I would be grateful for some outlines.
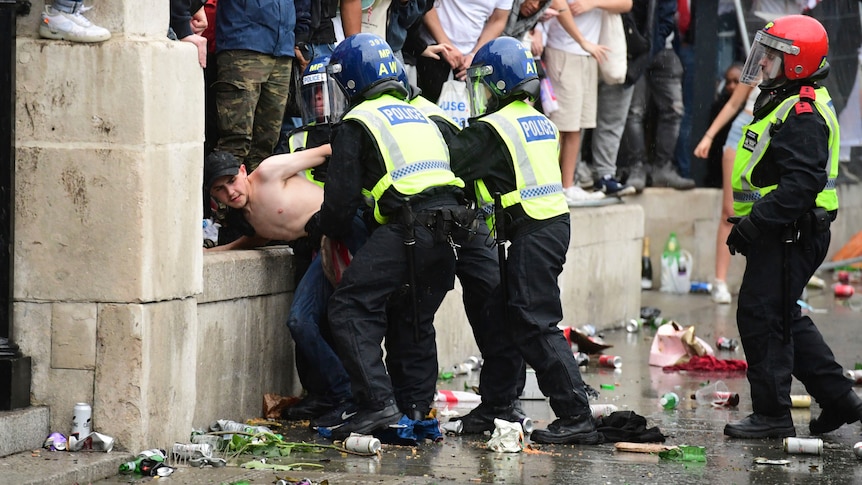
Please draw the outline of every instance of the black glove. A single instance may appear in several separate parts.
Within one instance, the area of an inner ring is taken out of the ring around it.
[[[760,235],[760,231],[750,219],[748,216],[744,217],[730,217],[726,220],[734,225],[727,239],[726,243],[732,255],[735,255],[737,252],[746,256],[751,245]]]
[[[320,212],[318,211],[312,215],[306,224],[304,229],[308,235],[309,242],[315,251],[320,248],[321,239],[323,234],[319,226],[320,216]]]

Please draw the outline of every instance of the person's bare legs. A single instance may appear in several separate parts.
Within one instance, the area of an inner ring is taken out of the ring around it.
[[[726,242],[733,225],[726,220],[734,214],[731,181],[736,150],[727,148],[723,151],[722,160],[722,190],[721,215],[717,229],[716,242],[715,271],[716,286],[713,293],[713,299],[718,303],[730,303],[729,294],[725,296],[718,287],[722,283],[726,284],[727,274],[731,259],[731,255],[727,246]]]
[[[561,131],[561,140],[560,163],[562,179],[562,184],[564,189],[573,186],[575,173],[580,147],[580,131]]]

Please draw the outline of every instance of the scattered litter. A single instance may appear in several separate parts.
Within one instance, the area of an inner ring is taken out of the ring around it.
[[[791,408],[811,408],[811,396],[807,395],[790,395],[791,403]]]
[[[492,435],[487,444],[488,448],[496,452],[517,453],[523,450],[524,446],[524,431],[520,422],[510,422],[499,419],[494,419],[495,428]]]
[[[818,438],[802,438],[788,437],[783,439],[783,446],[786,453],[795,454],[806,454],[821,455],[823,451],[823,441]]]
[[[754,457],[754,463],[760,465],[773,465],[786,466],[790,464],[790,461],[785,459],[770,459],[763,457]]]

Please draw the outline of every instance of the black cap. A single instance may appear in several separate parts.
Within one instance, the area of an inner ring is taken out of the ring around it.
[[[226,176],[233,176],[237,174],[241,163],[234,155],[228,152],[216,150],[210,153],[205,159],[204,174],[204,187],[207,192],[211,189],[212,185],[219,177]]]

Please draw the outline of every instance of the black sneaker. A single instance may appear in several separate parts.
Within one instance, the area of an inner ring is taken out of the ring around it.
[[[319,417],[333,410],[337,406],[330,398],[317,395],[308,395],[297,403],[282,410],[281,416],[283,420],[292,421],[307,420]]]
[[[523,422],[529,419],[523,412],[516,410],[514,404],[504,405],[487,405],[483,402],[466,415],[459,419],[463,426],[462,434],[481,434],[487,431],[493,431],[495,428],[494,419],[499,419],[510,422]]]
[[[600,436],[596,430],[595,423],[590,413],[587,413],[579,416],[568,418],[561,418],[557,419],[550,424],[547,429],[541,429],[533,431],[531,435],[531,440],[537,443],[554,444],[584,444],[591,445],[600,443]]]
[[[377,411],[360,410],[347,422],[343,425],[336,428],[332,429],[332,438],[335,440],[342,440],[348,437],[352,433],[368,435],[375,431],[382,430],[390,426],[398,423],[403,415],[396,405],[393,404]]]
[[[619,197],[637,193],[635,187],[621,183],[615,179],[610,175],[605,175],[595,182],[594,190],[602,192],[609,196],[615,196]]]
[[[735,438],[777,438],[792,437],[796,436],[795,428],[790,414],[778,417],[767,416],[755,413],[741,420],[728,423],[724,429],[724,435]]]
[[[340,427],[352,418],[356,414],[358,409],[351,399],[340,404],[327,413],[310,421],[310,428],[315,429],[320,427],[327,428],[333,428]]]

